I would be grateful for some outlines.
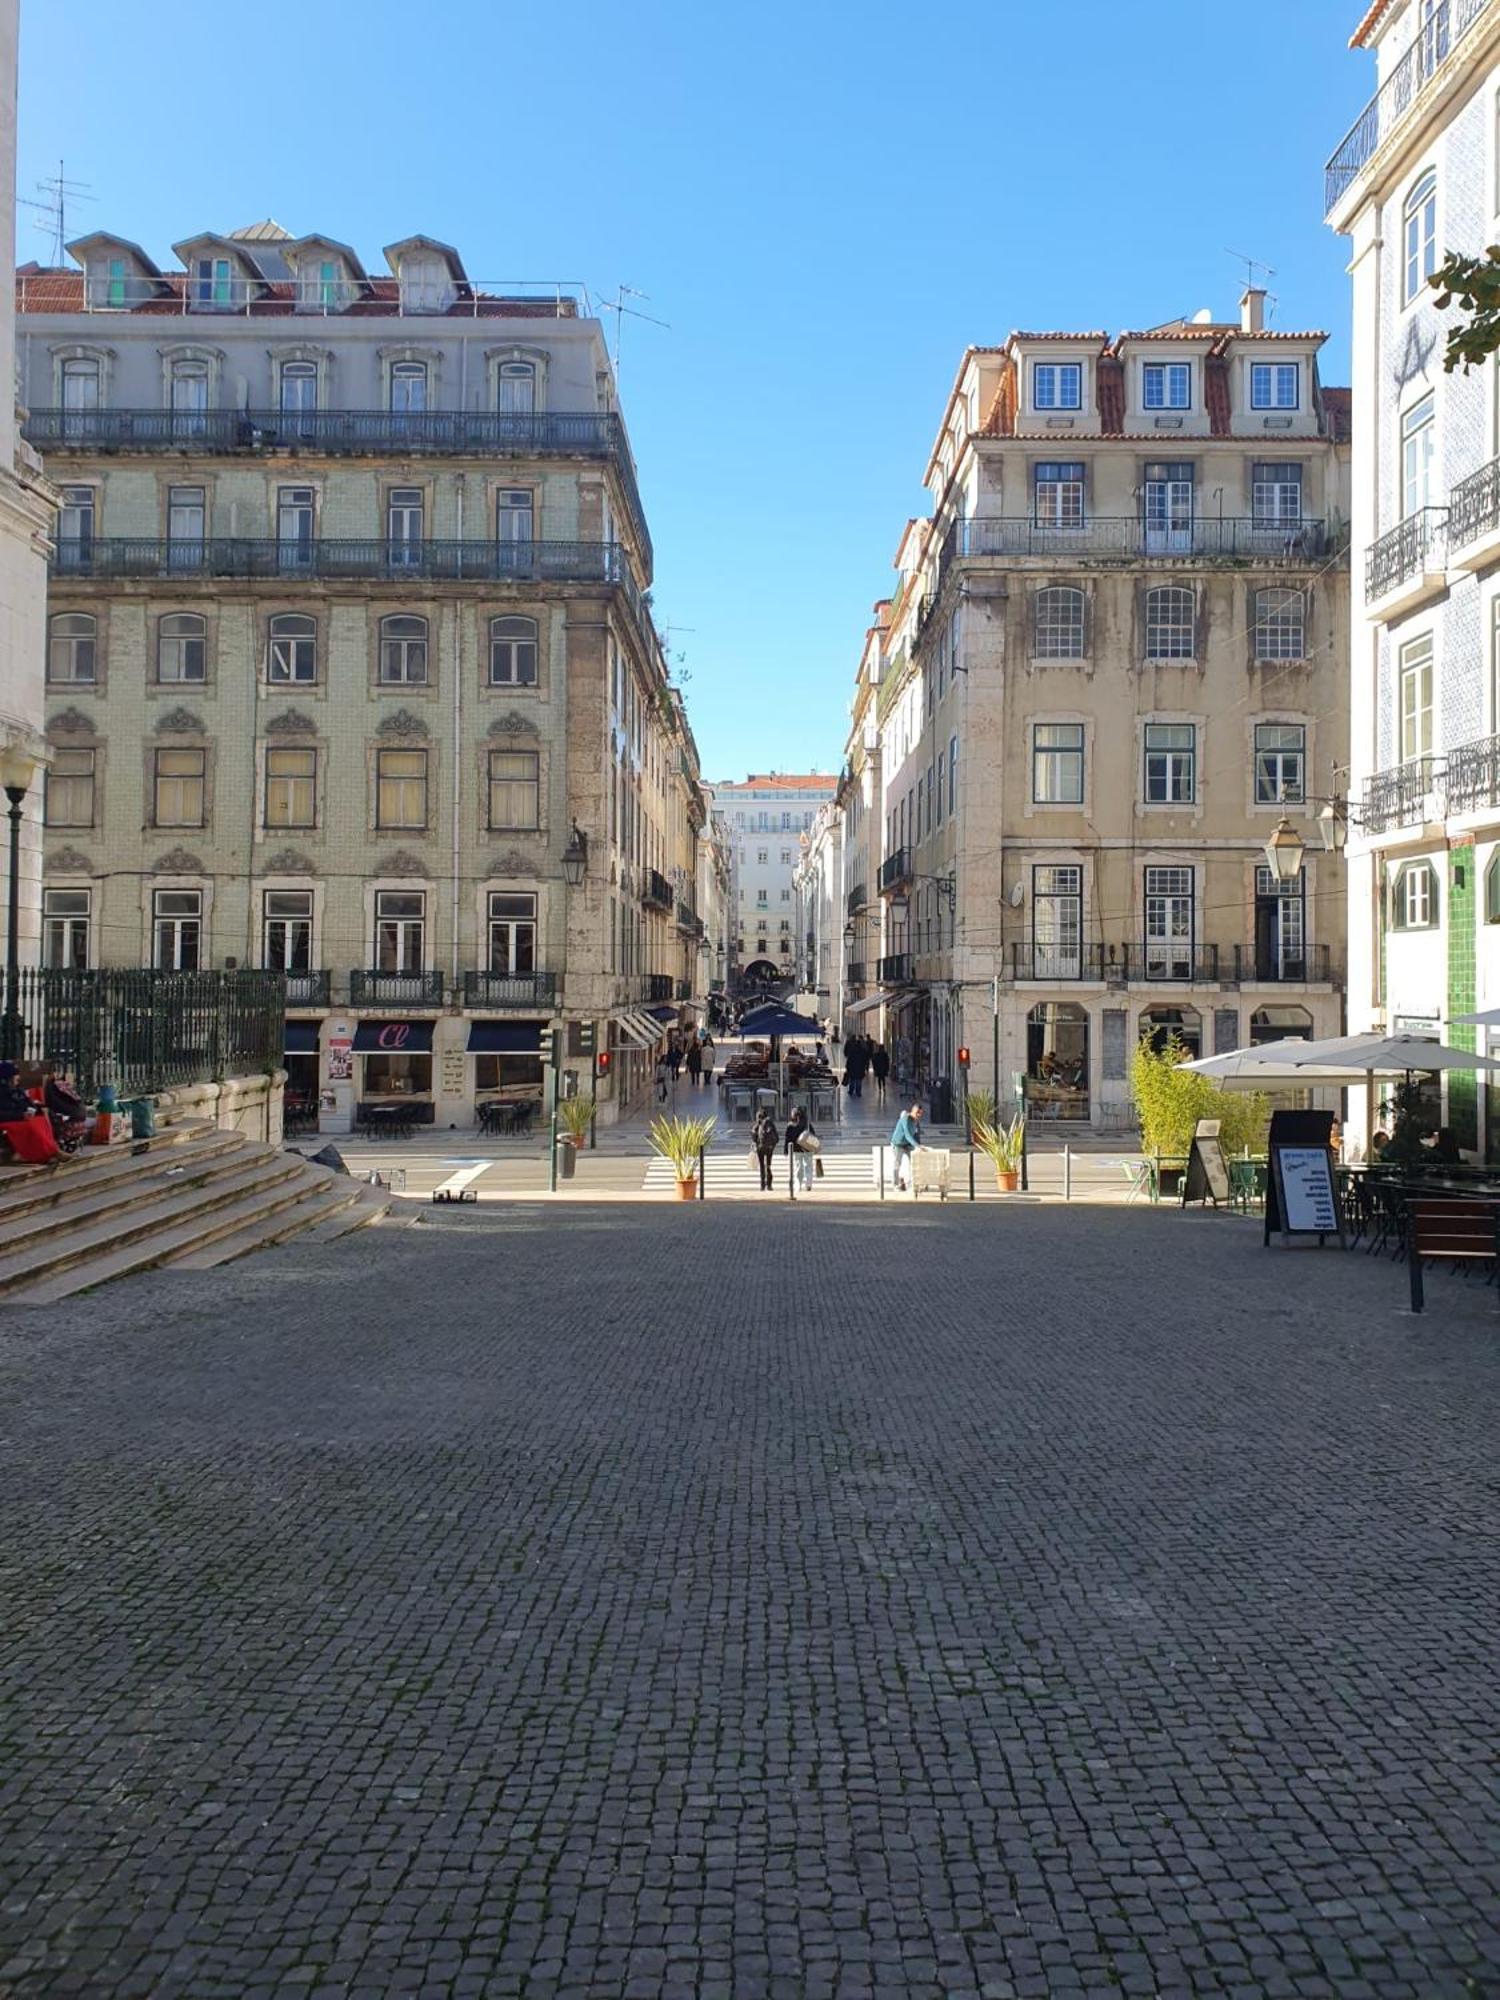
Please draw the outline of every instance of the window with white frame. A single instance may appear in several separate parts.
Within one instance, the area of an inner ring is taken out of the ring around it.
[[[537,900],[536,894],[496,890],[488,896],[489,972],[500,975],[529,974],[536,969]]]
[[[153,823],[158,828],[181,827],[201,828],[205,823],[206,752],[202,747],[159,748],[154,752]]]
[[[272,684],[313,685],[317,677],[315,619],[304,614],[276,614],[268,622],[267,678]]]
[[[266,751],[265,798],[264,824],[268,828],[313,828],[316,824],[317,749],[311,746],[269,746]]]
[[[87,485],[65,485],[61,488],[62,503],[58,519],[55,565],[60,571],[89,568],[96,527],[97,496],[95,488]]]
[[[536,408],[536,369],[533,363],[519,359],[500,363],[497,380],[498,411],[502,415],[531,415]]]
[[[72,889],[53,888],[44,890],[42,908],[42,964],[50,970],[88,970],[91,908],[91,892],[88,888]]]
[[[1306,743],[1306,725],[1271,722],[1255,724],[1254,733],[1254,775],[1256,804],[1277,805],[1303,802]]]
[[[179,359],[172,362],[169,387],[172,436],[177,437],[197,437],[205,434],[210,387],[208,363],[195,359]]]
[[[426,411],[428,403],[428,368],[425,362],[408,360],[393,363],[390,370],[389,391],[391,413],[401,416],[418,415]]]
[[[1083,869],[1078,864],[1037,864],[1032,868],[1032,961],[1027,975],[1034,978],[1078,977],[1081,970],[1083,905]]]
[[[1082,462],[1040,462],[1034,468],[1033,480],[1035,521],[1039,527],[1076,528],[1083,525],[1085,517],[1085,468]]]
[[[1064,586],[1048,586],[1037,591],[1034,601],[1034,657],[1041,659],[1082,659],[1085,654],[1086,598],[1082,589]]]
[[[1398,661],[1400,760],[1406,762],[1431,754],[1433,738],[1433,640],[1430,632],[1413,639],[1401,647]]]
[[[1251,384],[1251,408],[1257,410],[1294,410],[1298,408],[1300,397],[1300,364],[1296,362],[1280,363],[1253,363],[1250,370]]]
[[[537,830],[539,826],[540,755],[537,751],[492,750],[489,754],[489,827],[493,830]]]
[[[97,624],[93,615],[77,613],[56,614],[49,622],[48,665],[47,679],[53,685],[93,685],[96,680],[96,658]]]
[[[1191,659],[1195,654],[1195,599],[1192,589],[1179,586],[1160,586],[1146,591],[1145,654],[1150,660]]]
[[[1035,804],[1082,804],[1084,797],[1085,771],[1085,732],[1082,723],[1033,723],[1032,728],[1032,797]]]
[[[45,774],[44,797],[44,824],[49,828],[91,828],[95,820],[96,751],[92,748],[55,748]]]
[[[1306,599],[1303,592],[1295,589],[1267,588],[1254,592],[1253,642],[1255,660],[1265,662],[1302,660],[1305,656]]]
[[[1187,410],[1191,401],[1191,368],[1187,363],[1145,363],[1143,369],[1143,406],[1149,410]]]
[[[1401,419],[1401,494],[1403,518],[1408,518],[1431,504],[1435,453],[1435,397],[1429,392],[1403,412]]]
[[[375,970],[382,973],[419,973],[425,969],[425,892],[406,890],[378,890],[375,896]]]
[[[276,512],[277,524],[278,562],[282,569],[310,567],[314,535],[316,498],[314,488],[305,486],[278,487]]]
[[[266,969],[288,974],[304,974],[312,970],[312,939],[313,893],[309,890],[265,890],[263,894],[262,965]]]
[[[423,617],[398,613],[380,619],[379,638],[379,681],[388,685],[426,685],[428,678],[428,621]]]
[[[101,368],[98,360],[91,357],[77,357],[64,361],[61,370],[61,387],[62,405],[65,416],[71,415],[82,417],[98,411],[101,401]],[[80,424],[74,434],[81,438],[85,428]]]
[[[538,678],[538,624],[535,618],[505,615],[491,618],[489,629],[489,681],[492,685],[536,686]]]
[[[1144,729],[1144,799],[1147,804],[1192,804],[1195,799],[1196,771],[1196,725],[1189,723],[1147,723]]]
[[[1434,170],[1429,170],[1421,176],[1408,195],[1403,206],[1402,300],[1407,305],[1417,298],[1437,266],[1436,245],[1437,176]]]
[[[202,962],[202,890],[167,889],[153,892],[153,962],[156,970],[172,972],[196,971]]]
[[[1302,519],[1303,466],[1297,463],[1262,462],[1252,465],[1252,508],[1254,524],[1259,527],[1298,526]]]
[[[1078,363],[1038,362],[1033,365],[1033,407],[1038,410],[1079,410],[1082,402],[1082,366]]]
[[[1191,975],[1195,925],[1195,872],[1192,866],[1154,865],[1144,869],[1144,942],[1147,977],[1187,977]]]
[[[1431,863],[1423,861],[1405,863],[1397,871],[1393,887],[1392,919],[1393,927],[1398,930],[1430,929],[1437,925],[1439,908],[1436,875]]]
[[[377,806],[376,823],[379,829],[425,829],[428,822],[428,752],[424,749],[383,749],[376,752]]]
[[[421,488],[398,487],[388,491],[386,508],[387,520],[388,559],[392,565],[400,567],[415,567],[421,562],[425,514],[424,494]]]
[[[1289,882],[1278,879],[1268,865],[1255,868],[1257,976],[1296,979],[1306,978],[1306,913],[1305,872],[1301,869]]]
[[[158,623],[157,659],[157,680],[161,683],[200,683],[206,680],[206,619],[202,614],[178,613],[163,616]]]
[[[167,529],[169,566],[199,568],[203,559],[207,525],[206,490],[201,486],[173,485],[168,490]]]
[[[315,412],[318,404],[318,371],[315,363],[301,360],[283,361],[279,368],[279,407],[283,416],[294,417]]]

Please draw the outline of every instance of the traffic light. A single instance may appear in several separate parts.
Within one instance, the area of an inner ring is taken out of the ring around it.
[[[612,1056],[610,1051],[606,1049],[599,1052],[597,1060],[597,1070],[600,1077],[604,1077],[609,1074],[612,1066]]]
[[[556,1038],[555,1031],[550,1025],[541,1029],[539,1035],[539,1055],[542,1066],[546,1068],[554,1065],[556,1060]]]
[[[578,1034],[578,1054],[589,1058],[596,1053],[596,1025],[591,1021],[579,1023]]]
[[[958,1066],[966,1071],[970,1065],[970,1049],[966,1046],[960,1046],[957,1051],[957,1058]]]

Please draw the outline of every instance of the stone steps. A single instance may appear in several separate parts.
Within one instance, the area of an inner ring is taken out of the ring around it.
[[[141,1151],[83,1154],[55,1165],[0,1172],[0,1304],[46,1304],[119,1276],[161,1265],[203,1270],[307,1231],[323,1241],[382,1218],[389,1203],[363,1183],[310,1164],[297,1155],[210,1127],[184,1125],[171,1129]]]

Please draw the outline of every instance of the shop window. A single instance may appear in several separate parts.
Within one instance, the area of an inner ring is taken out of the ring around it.
[[[432,1088],[432,1056],[427,1053],[381,1052],[364,1056],[364,1094],[368,1097],[405,1097],[430,1095]]]

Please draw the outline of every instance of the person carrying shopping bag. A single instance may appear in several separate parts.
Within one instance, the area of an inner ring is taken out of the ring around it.
[[[793,1113],[785,1129],[785,1150],[793,1159],[798,1186],[805,1192],[811,1191],[817,1158],[821,1151],[821,1143],[804,1109],[799,1106]]]

